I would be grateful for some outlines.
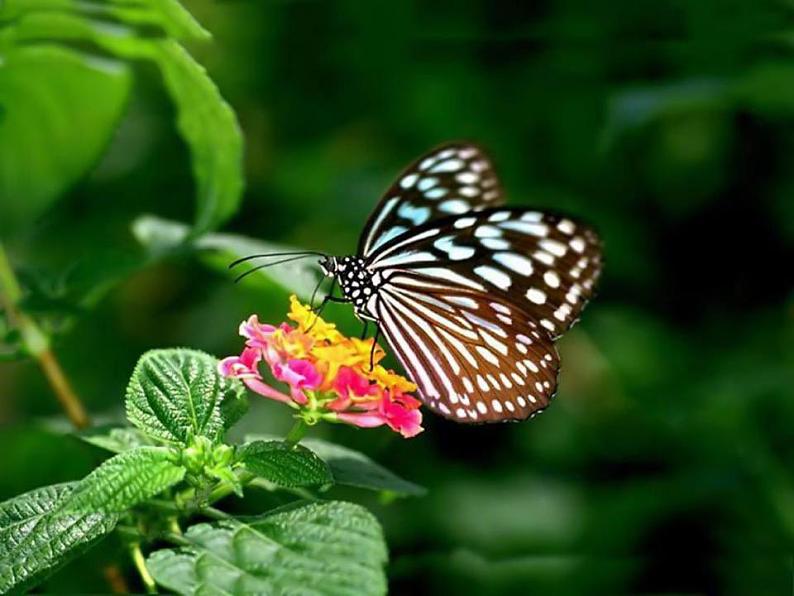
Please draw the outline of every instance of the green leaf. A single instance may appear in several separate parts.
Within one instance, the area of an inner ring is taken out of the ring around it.
[[[77,433],[77,437],[86,442],[105,450],[115,453],[120,453],[141,447],[151,445],[151,441],[141,432],[135,428],[114,426],[99,426]]]
[[[51,45],[38,45],[13,48],[3,53],[0,63],[0,235],[10,233],[36,218],[96,163],[111,137],[125,105],[130,90],[131,78],[129,70],[122,62],[88,56],[79,52]]]
[[[363,453],[320,439],[302,439],[300,443],[315,453],[327,463],[331,471],[334,483],[338,484],[380,491],[389,491],[400,495],[421,496],[427,492],[423,487],[403,479],[374,461]],[[246,435],[246,441],[265,440],[273,440],[273,435]]]
[[[224,430],[227,431],[235,425],[246,413],[249,407],[249,402],[247,394],[242,383],[235,381],[230,381],[226,392],[221,402],[220,411]]]
[[[193,232],[197,235],[217,227],[231,217],[238,209],[243,189],[242,160],[243,140],[234,112],[224,100],[203,67],[194,61],[185,49],[175,41],[160,42],[155,58],[159,66],[166,86],[177,109],[177,125],[182,136],[190,147],[194,177],[197,183],[197,208]]]
[[[193,233],[198,235],[223,223],[238,210],[243,188],[242,160],[243,150],[242,135],[235,115],[205,71],[176,40],[165,37],[143,37],[135,28],[118,24],[111,27],[106,23],[91,19],[79,12],[32,11],[17,18],[12,26],[0,34],[0,46],[58,40],[64,42],[90,42],[119,58],[151,61],[158,66],[166,88],[177,110],[177,128],[190,149],[193,173],[197,186],[197,206]],[[185,11],[176,9],[173,0],[157,16],[161,22],[197,37],[207,37],[193,19],[187,19]],[[94,106],[89,100],[79,107],[84,110],[86,105]],[[130,16],[132,26],[138,20]]]
[[[76,483],[66,483],[37,489],[0,504],[0,593],[5,593],[13,589],[20,591],[34,585],[67,561],[88,548],[100,538],[112,531],[117,522],[117,516],[103,512],[65,513],[60,510],[61,506],[69,497]]]
[[[174,454],[169,448],[159,447],[142,447],[116,455],[108,460],[77,484],[72,494],[64,505],[64,510],[70,512],[89,512],[122,513],[169,488],[182,480],[186,470],[175,462]]]
[[[4,19],[10,20],[26,13],[48,10],[68,11],[86,16],[93,15],[112,18],[129,25],[142,25],[161,28],[164,32],[176,38],[203,40],[212,37],[177,0],[139,0],[133,4],[125,0],[109,0],[103,3],[86,4],[78,0],[38,0],[34,3],[30,0],[5,0],[2,12]]]
[[[333,483],[334,479],[328,465],[312,451],[300,445],[292,446],[282,441],[254,441],[243,446],[241,450],[241,460],[250,471],[267,480],[280,486],[289,487],[318,486]]]
[[[184,535],[186,543],[182,548],[157,551],[147,559],[147,566],[155,579],[161,586],[180,594],[260,593],[279,594],[287,593],[372,595],[385,594],[387,585],[383,569],[388,557],[381,528],[374,516],[360,506],[349,503],[331,501],[296,505],[255,518],[194,525]]]
[[[162,441],[187,445],[195,436],[204,436],[215,442],[222,434],[225,426],[221,406],[222,401],[238,399],[241,390],[239,382],[221,377],[217,370],[217,359],[199,351],[184,349],[166,349],[147,352],[139,359],[127,389],[126,400],[127,417],[131,423],[148,435]]]
[[[197,250],[204,252],[207,265],[230,276],[235,276],[246,269],[236,269],[230,272],[228,266],[230,262],[242,256],[272,252],[283,252],[301,250],[294,247],[266,242],[239,235],[214,233],[205,235],[193,242],[192,246]],[[271,281],[304,299],[310,297],[317,283],[319,270],[314,259],[308,258],[262,269],[247,278],[247,282],[263,284],[267,289]],[[188,237],[190,229],[184,224],[151,216],[142,216],[133,223],[133,233],[142,244],[155,253],[160,253],[181,248]]]

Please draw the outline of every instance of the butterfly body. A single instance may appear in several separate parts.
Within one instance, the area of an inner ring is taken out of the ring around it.
[[[362,320],[378,321],[374,314],[377,310],[377,304],[378,296],[377,292],[381,279],[380,274],[370,272],[366,267],[365,260],[357,256],[348,255],[338,257],[334,256],[323,259],[319,264],[326,275],[335,278],[339,284],[346,302],[350,302],[353,306],[355,314]]]
[[[376,322],[399,360],[416,383],[424,403],[440,415],[461,422],[475,423],[525,419],[545,409],[556,392],[559,358],[553,341],[575,323],[594,288],[601,269],[600,240],[590,228],[567,217],[503,205],[501,190],[488,158],[479,148],[468,143],[454,143],[439,148],[420,158],[398,178],[368,220],[356,256],[330,257],[320,262],[325,274],[337,279],[346,302],[351,302],[359,318]]]

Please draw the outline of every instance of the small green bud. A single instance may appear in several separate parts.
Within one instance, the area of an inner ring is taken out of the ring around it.
[[[234,448],[226,444],[222,444],[215,447],[213,451],[212,458],[213,463],[219,466],[227,466],[231,464],[234,458]]]

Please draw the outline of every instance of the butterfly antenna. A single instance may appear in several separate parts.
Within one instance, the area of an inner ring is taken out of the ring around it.
[[[285,252],[260,253],[239,258],[229,264],[228,268],[233,268],[241,263],[260,258],[281,257],[293,257],[316,256],[328,257],[327,254],[317,251],[289,251]]]
[[[282,259],[278,261],[268,263],[254,267],[237,276],[233,282],[237,283],[249,275],[255,272],[265,268],[282,264],[302,259],[314,255],[306,254],[308,255],[293,256],[289,258]]]
[[[314,304],[317,293],[318,292],[320,287],[325,279],[324,277],[321,277],[315,287],[311,295],[310,304],[310,310],[314,311]]]

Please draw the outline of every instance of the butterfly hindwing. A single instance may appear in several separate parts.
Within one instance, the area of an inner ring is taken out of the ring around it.
[[[490,160],[478,146],[466,142],[444,144],[422,156],[404,171],[386,193],[369,218],[361,235],[358,254],[364,258],[401,234],[415,227],[438,218],[498,205],[503,202],[501,188]]]
[[[482,293],[465,290],[407,273],[395,273],[380,295],[378,313],[381,330],[398,358],[417,384],[424,403],[442,416],[461,422],[475,423],[525,419],[541,411],[548,405],[556,390],[559,360],[553,343],[545,332],[526,318],[521,310],[501,300],[489,297]]]

